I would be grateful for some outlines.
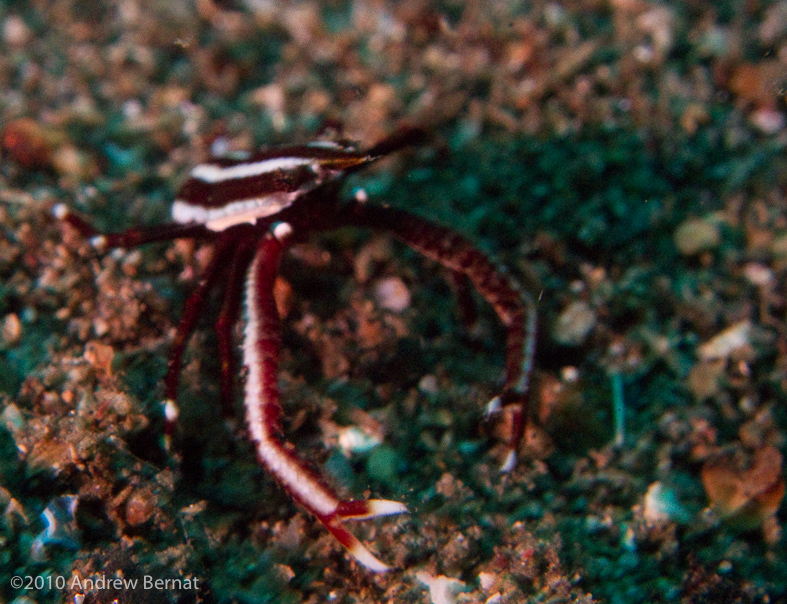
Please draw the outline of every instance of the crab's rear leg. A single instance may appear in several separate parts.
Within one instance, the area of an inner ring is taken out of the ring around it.
[[[165,446],[169,449],[175,429],[178,416],[177,395],[179,379],[182,365],[182,358],[186,348],[190,334],[195,330],[197,319],[201,316],[207,301],[207,296],[216,283],[223,271],[227,258],[233,251],[229,245],[220,243],[214,251],[213,256],[196,290],[187,298],[182,316],[177,326],[171,348],[164,380],[164,411],[165,415],[164,436]]]
[[[217,339],[220,368],[220,392],[223,410],[225,417],[231,417],[233,413],[233,389],[235,374],[235,359],[233,345],[232,330],[237,321],[239,314],[245,276],[255,253],[256,238],[247,238],[240,241],[234,252],[228,276],[222,304],[215,326]]]
[[[477,309],[472,297],[470,289],[470,283],[468,278],[464,273],[452,270],[449,273],[450,280],[454,288],[461,319],[466,329],[471,330],[475,324],[478,318]]]
[[[280,258],[291,240],[292,230],[288,223],[279,223],[263,238],[248,271],[245,288],[246,322],[243,343],[243,360],[247,370],[245,385],[245,406],[248,429],[257,449],[259,459],[293,498],[321,521],[331,533],[361,564],[374,571],[383,571],[389,568],[379,560],[356,538],[344,527],[343,522],[350,519],[362,519],[407,512],[406,507],[399,502],[383,500],[342,501],[282,440],[280,419],[281,411],[278,384],[278,366],[281,342],[279,319],[273,293],[273,288]]]
[[[536,314],[534,300],[509,275],[493,264],[467,239],[451,230],[404,211],[389,207],[370,205],[354,200],[345,206],[340,219],[343,223],[389,231],[418,252],[437,261],[454,272],[465,275],[493,308],[507,330],[506,355],[506,376],[503,392],[489,403],[489,410],[495,412],[500,410],[508,416],[510,429],[506,441],[508,450],[502,469],[506,472],[514,467],[518,447],[523,437],[526,423],[530,376],[532,372],[536,333]]]

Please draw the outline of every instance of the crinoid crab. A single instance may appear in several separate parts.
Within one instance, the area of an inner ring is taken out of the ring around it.
[[[177,328],[165,380],[165,433],[170,433],[177,418],[176,393],[182,357],[189,337],[213,287],[224,287],[223,302],[215,325],[219,351],[222,402],[232,401],[233,371],[232,328],[240,313],[241,300],[245,307],[242,356],[246,371],[244,397],[246,424],[261,463],[299,504],[315,516],[359,563],[374,571],[388,570],[343,524],[347,521],[408,512],[404,503],[380,499],[342,500],[285,442],[282,435],[280,396],[277,376],[281,344],[280,321],[274,297],[274,284],[281,255],[291,246],[323,231],[347,225],[387,231],[414,249],[440,263],[462,279],[468,279],[495,310],[507,331],[505,384],[502,393],[490,402],[490,412],[503,412],[508,421],[507,452],[504,471],[515,465],[515,452],[523,434],[535,336],[535,316],[533,302],[505,272],[501,272],[467,239],[448,229],[402,210],[365,203],[361,196],[343,201],[340,195],[341,182],[349,174],[406,145],[417,144],[425,135],[418,128],[402,128],[365,151],[344,144],[318,143],[268,148],[247,157],[220,157],[195,167],[177,194],[172,209],[173,222],[148,228],[133,228],[117,233],[101,233],[62,204],[55,207],[55,215],[89,238],[97,250],[134,247],[151,242],[187,238],[212,241],[216,248],[198,287],[187,300],[184,313]]]

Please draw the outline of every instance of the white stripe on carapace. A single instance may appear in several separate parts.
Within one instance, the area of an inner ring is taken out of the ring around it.
[[[194,223],[202,223],[210,230],[219,232],[238,224],[247,223],[254,224],[257,219],[275,214],[291,204],[305,190],[298,190],[293,192],[283,193],[275,193],[259,198],[248,198],[232,202],[217,208],[207,208],[189,203],[182,200],[175,200],[172,207],[172,217],[174,221],[181,224]]]
[[[245,300],[247,318],[243,341],[243,361],[248,371],[245,384],[245,406],[247,423],[252,438],[255,442],[260,460],[271,471],[278,481],[311,511],[324,516],[330,516],[336,509],[339,503],[333,495],[319,483],[283,450],[281,443],[272,432],[263,415],[263,408],[271,401],[266,401],[262,375],[262,354],[259,348],[259,333],[261,321],[255,300],[258,292],[257,275],[260,259],[259,253],[253,261],[248,271],[246,283]]]
[[[222,166],[210,163],[197,165],[191,172],[190,177],[211,184],[223,182],[230,180],[259,176],[279,170],[285,170],[315,163],[315,158],[299,157],[277,157],[253,162],[249,162],[228,166]]]

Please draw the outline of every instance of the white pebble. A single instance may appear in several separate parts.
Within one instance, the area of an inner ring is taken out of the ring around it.
[[[409,290],[402,280],[397,277],[387,277],[378,281],[374,289],[374,294],[379,305],[383,308],[396,312],[401,312],[410,306],[411,300],[411,296]]]

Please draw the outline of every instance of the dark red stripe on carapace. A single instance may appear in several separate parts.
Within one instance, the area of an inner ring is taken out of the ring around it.
[[[217,209],[228,205],[233,202],[249,199],[261,199],[277,193],[290,193],[305,189],[311,188],[318,183],[318,176],[307,166],[298,166],[287,170],[276,170],[261,175],[227,180],[214,183],[205,182],[195,178],[191,178],[184,183],[177,196],[178,199],[192,205],[210,209]]]
[[[178,199],[191,205],[211,209],[221,208],[233,202],[251,199],[263,199],[271,195],[306,192],[329,180],[339,176],[347,170],[372,161],[375,157],[337,148],[297,146],[262,152],[242,161],[227,159],[222,159],[209,162],[201,167],[214,167],[219,170],[247,165],[260,164],[269,160],[284,159],[305,160],[310,162],[288,167],[275,169],[250,176],[218,179],[214,182],[195,176],[190,177],[183,185],[177,195]],[[193,173],[198,174],[199,166]]]

